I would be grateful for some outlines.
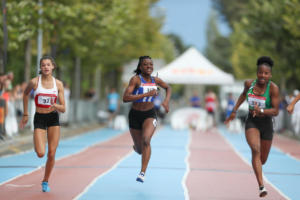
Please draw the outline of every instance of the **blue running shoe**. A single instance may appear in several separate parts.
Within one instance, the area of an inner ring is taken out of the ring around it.
[[[50,192],[50,188],[48,184],[48,182],[42,182],[42,191],[45,192]]]
[[[136,181],[143,183],[145,178],[145,173],[143,172],[139,172],[141,173],[137,176]]]

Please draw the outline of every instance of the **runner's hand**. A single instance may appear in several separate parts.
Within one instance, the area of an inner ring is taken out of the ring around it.
[[[252,113],[253,117],[258,116],[260,113],[260,108],[259,108],[257,103],[255,101],[254,108],[254,109]]]
[[[150,90],[147,94],[146,92],[147,96],[157,96],[158,94],[157,90],[156,89],[152,89],[154,90]]]
[[[20,128],[23,129],[24,129],[24,128],[28,121],[28,117],[30,116],[27,115],[23,115],[22,120],[20,122]]]
[[[161,105],[163,106],[167,114],[169,111],[169,104],[168,103],[164,101]]]
[[[291,104],[286,107],[288,108],[286,108],[289,114],[292,114],[294,109],[294,105],[291,105]]]
[[[227,118],[226,119],[224,122],[224,124],[227,124],[225,125],[229,124],[229,122],[233,120],[236,116],[236,112],[231,112],[230,116]]]

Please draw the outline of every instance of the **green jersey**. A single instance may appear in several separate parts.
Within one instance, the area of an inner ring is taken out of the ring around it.
[[[271,103],[270,90],[270,85],[271,81],[270,80],[267,84],[267,86],[264,94],[260,95],[255,95],[253,91],[254,86],[257,80],[254,80],[251,85],[246,95],[249,106],[249,109],[252,110],[254,109],[254,105],[257,104],[259,108],[266,109],[268,109],[272,107]]]

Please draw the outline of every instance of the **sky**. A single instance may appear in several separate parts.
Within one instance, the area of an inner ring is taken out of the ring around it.
[[[192,45],[200,51],[204,52],[205,47],[206,43],[206,35],[207,23],[210,14],[212,10],[212,4],[211,0],[161,0],[156,4],[155,9],[159,9],[161,11],[165,14],[165,22],[161,32],[166,33],[174,33],[180,36],[183,41],[185,45]],[[219,28],[221,33],[225,35],[229,33],[229,29],[225,22],[220,21],[218,22]]]

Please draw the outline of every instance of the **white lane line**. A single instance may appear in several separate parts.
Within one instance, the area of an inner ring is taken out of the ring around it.
[[[192,133],[190,130],[188,133],[189,137],[188,135],[188,141],[185,147],[185,149],[187,153],[186,157],[185,158],[186,170],[182,180],[182,185],[184,190],[184,194],[185,200],[189,200],[190,198],[189,196],[189,192],[186,184],[187,178],[190,172],[189,158],[190,156],[190,149]]]
[[[112,137],[107,140],[98,142],[92,145],[88,146],[84,148],[83,148],[77,152],[69,154],[68,154],[59,158],[55,160],[56,162],[65,158],[77,155],[78,154],[82,153],[95,146],[103,143],[106,142],[110,141],[118,137],[120,137],[128,132],[129,131],[125,131],[125,132],[118,134]],[[44,164],[39,166],[35,169],[26,173],[21,174],[14,177],[5,181],[0,183],[0,186],[4,184],[14,180],[24,175],[28,175],[32,173],[33,173],[38,170],[46,164]],[[78,137],[80,136],[76,136],[74,137]]]
[[[104,176],[109,173],[116,168],[119,164],[130,156],[133,152],[134,151],[131,151],[128,153],[122,158],[117,162],[109,169],[105,172],[98,176],[94,178],[92,182],[86,187],[85,188],[82,192],[75,197],[74,200],[77,200],[85,194],[98,180]]]
[[[11,184],[7,184],[5,186],[10,187],[23,188],[27,188],[32,187],[36,184],[25,185],[21,185]]]

